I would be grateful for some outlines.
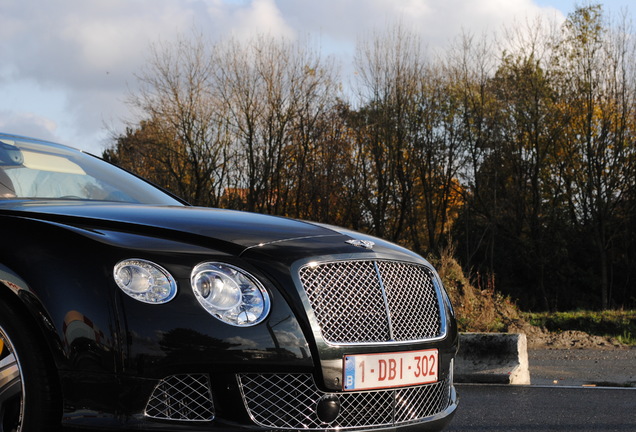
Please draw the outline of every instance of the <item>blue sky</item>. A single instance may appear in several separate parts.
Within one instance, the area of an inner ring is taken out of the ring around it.
[[[124,131],[125,121],[135,120],[125,101],[128,92],[136,88],[135,74],[141,70],[150,44],[172,39],[195,28],[213,39],[229,34],[241,38],[256,33],[266,33],[293,38],[310,36],[319,39],[324,51],[341,56],[343,62],[351,61],[356,40],[362,35],[398,20],[406,21],[419,31],[428,45],[439,48],[465,30],[477,34],[496,30],[512,22],[543,15],[560,21],[578,5],[585,5],[588,1],[545,0],[197,0],[0,0],[0,59],[0,131],[32,136],[58,141],[99,154],[109,142],[110,131]],[[632,0],[607,0],[600,2],[612,15],[626,8],[631,15]]]

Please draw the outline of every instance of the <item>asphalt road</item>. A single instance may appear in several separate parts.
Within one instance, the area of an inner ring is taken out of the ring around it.
[[[457,384],[460,400],[460,404],[454,419],[445,431],[452,432],[469,431],[508,432],[548,432],[571,431],[576,432],[599,431],[609,432],[618,431],[636,431],[636,388],[569,387],[484,385]]]
[[[528,354],[529,358],[531,381],[532,385],[544,385],[575,386],[590,385],[618,387],[636,387],[636,347],[629,349],[601,350],[588,349],[554,350],[547,349],[537,350],[529,350]]]
[[[479,431],[498,432],[550,432],[627,431],[636,432],[636,348],[629,350],[534,350],[529,353],[532,386],[456,384],[460,400],[457,413],[445,432],[475,432]]]
[[[585,432],[592,431],[615,432],[636,431],[636,388],[602,388],[551,386],[526,386],[458,384],[457,389],[460,400],[456,415],[444,432]],[[86,430],[64,429],[68,432],[90,432]]]

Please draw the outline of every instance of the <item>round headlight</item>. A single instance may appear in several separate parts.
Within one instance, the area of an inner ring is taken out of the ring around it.
[[[240,268],[224,263],[209,262],[197,265],[192,271],[191,282],[194,294],[201,305],[214,317],[228,324],[238,326],[251,326],[263,321],[269,312],[270,302],[268,293],[256,278]]]
[[[141,259],[126,259],[118,263],[114,268],[113,274],[115,282],[124,293],[135,299],[146,303],[155,304],[165,303],[171,300],[175,297],[177,290],[176,282],[169,272],[162,267],[149,261]]]

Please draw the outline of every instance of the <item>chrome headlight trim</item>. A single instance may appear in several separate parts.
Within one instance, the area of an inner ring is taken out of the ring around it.
[[[168,302],[176,296],[177,290],[177,286],[175,278],[165,269],[159,265],[150,261],[142,259],[132,258],[123,260],[116,264],[113,270],[113,278],[120,289],[126,294],[132,298],[139,301],[150,304],[163,304]]]
[[[442,296],[447,307],[451,315],[451,316],[455,317],[455,314],[453,306],[448,293],[443,284],[439,275],[435,271],[433,282],[435,286],[438,291]]]
[[[240,327],[248,327],[261,323],[267,316],[270,309],[270,297],[266,289],[255,277],[245,270],[227,263],[215,262],[205,262],[196,266],[191,273],[191,286],[196,299],[207,312],[214,317],[227,324]]]

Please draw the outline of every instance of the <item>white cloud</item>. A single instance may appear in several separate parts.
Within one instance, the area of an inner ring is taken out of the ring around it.
[[[17,112],[4,110],[0,110],[0,129],[4,132],[20,135],[36,136],[39,138],[51,140],[56,138],[57,123],[48,118],[40,116],[34,113],[24,112]]]
[[[531,0],[241,0],[1,0],[0,11],[3,21],[0,27],[0,58],[4,59],[0,71],[0,93],[13,95],[20,103],[11,103],[5,98],[0,98],[1,128],[18,128],[20,133],[53,135],[66,142],[95,149],[107,135],[103,125],[119,126],[128,113],[124,100],[128,87],[135,87],[134,74],[144,63],[149,45],[154,42],[173,40],[177,34],[188,34],[194,30],[214,39],[231,35],[241,39],[257,32],[292,38],[309,36],[320,40],[323,51],[352,57],[356,38],[401,20],[421,34],[425,42],[432,47],[442,46],[464,29],[476,33],[495,30],[514,19],[554,12],[552,8],[540,8]]]
[[[288,25],[277,6],[274,0],[254,0],[247,8],[238,10],[233,14],[236,19],[235,24],[232,28],[232,32],[239,37],[248,37],[255,33],[268,34],[274,36],[293,38],[296,33]]]
[[[318,2],[291,0],[280,0],[279,4],[284,17],[292,17],[304,25],[298,30],[327,35],[335,41],[351,42],[361,35],[386,28],[390,24],[400,21],[420,34],[431,47],[442,47],[463,31],[476,34],[498,30],[503,25],[516,19],[520,20],[546,14],[549,9],[549,16],[554,17],[554,8],[540,8],[531,0],[342,0],[325,0]]]

